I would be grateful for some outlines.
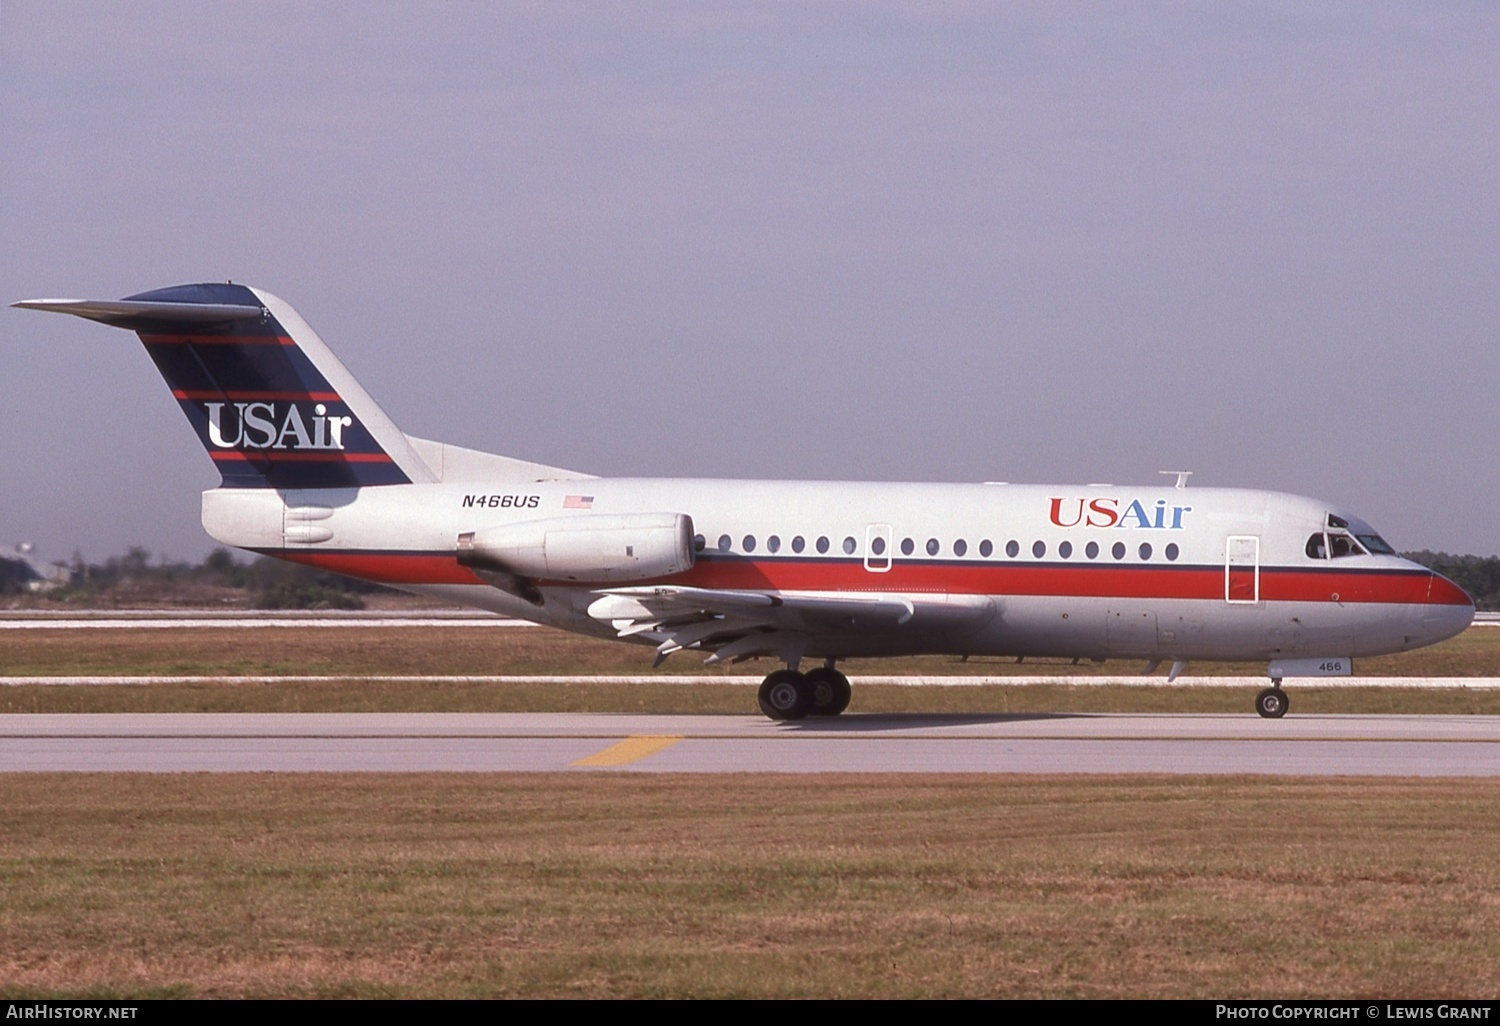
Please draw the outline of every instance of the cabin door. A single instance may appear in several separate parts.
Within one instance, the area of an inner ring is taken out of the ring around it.
[[[1225,586],[1225,601],[1231,604],[1256,604],[1259,599],[1259,536],[1229,536],[1226,541]]]

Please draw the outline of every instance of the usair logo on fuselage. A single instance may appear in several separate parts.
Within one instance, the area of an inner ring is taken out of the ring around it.
[[[1184,530],[1184,517],[1194,509],[1189,505],[1168,505],[1167,500],[1159,499],[1149,508],[1139,499],[1131,499],[1128,504],[1118,497],[1073,498],[1051,497],[1049,519],[1056,526],[1066,528],[1081,526],[1092,528],[1127,528],[1165,530]]]

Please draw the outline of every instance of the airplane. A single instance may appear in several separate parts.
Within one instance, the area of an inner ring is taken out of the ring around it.
[[[1282,678],[1349,675],[1353,659],[1423,647],[1457,635],[1473,621],[1473,601],[1451,581],[1399,556],[1365,520],[1323,501],[1275,492],[1218,488],[1144,487],[604,478],[409,436],[399,429],[292,307],[272,294],[237,283],[202,283],[148,291],[117,301],[37,299],[13,306],[69,314],[136,331],[221,475],[221,485],[202,493],[202,522],[208,534],[226,545],[592,636],[654,646],[657,664],[675,652],[702,652],[712,664],[766,656],[780,664],[759,686],[759,709],[778,722],[841,714],[851,702],[851,684],[836,664],[854,658],[928,654],[1147,660],[1146,674],[1171,660],[1171,680],[1192,660],[1264,662],[1270,681],[1253,703],[1261,717],[1280,718],[1290,708]]]

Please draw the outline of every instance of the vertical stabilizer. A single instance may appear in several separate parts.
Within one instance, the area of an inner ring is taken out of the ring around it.
[[[225,487],[318,488],[356,487],[433,481],[433,475],[402,433],[294,309],[274,295],[238,284],[211,283],[173,287],[134,295],[119,301],[31,300],[15,306],[71,314],[136,331],[220,473]]]

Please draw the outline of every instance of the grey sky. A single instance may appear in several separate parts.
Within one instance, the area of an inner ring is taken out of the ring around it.
[[[1500,10],[1490,3],[940,4],[65,3],[6,0],[0,8],[0,298],[114,297],[181,282],[234,278],[291,301],[407,432],[601,474],[1151,483],[1158,469],[1194,469],[1194,484],[1277,488],[1348,504],[1403,548],[1500,551],[1496,324],[1500,322]],[[0,344],[9,380],[0,409],[0,543],[34,540],[44,556],[103,558],[132,544],[195,559],[212,545],[198,525],[198,493],[218,478],[133,335],[70,319],[5,309]]]

